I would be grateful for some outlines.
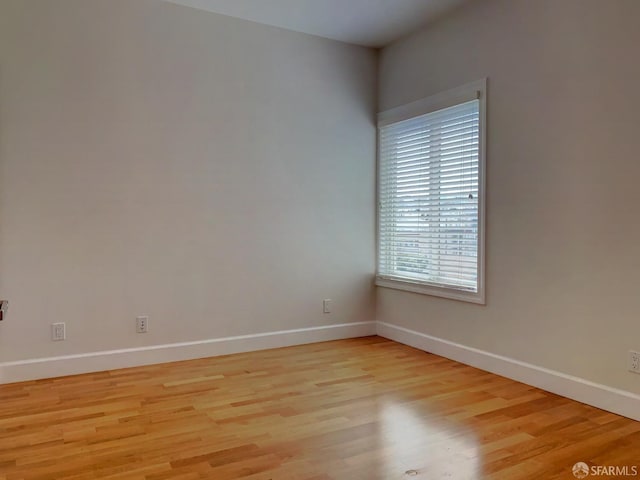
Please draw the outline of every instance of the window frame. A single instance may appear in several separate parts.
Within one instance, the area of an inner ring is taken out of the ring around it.
[[[378,113],[377,124],[376,197],[376,273],[375,286],[389,288],[478,304],[486,305],[485,277],[486,187],[486,127],[487,79],[483,78],[477,81],[421,99],[417,101],[397,107]],[[379,266],[380,260],[380,211],[381,207],[380,194],[380,164],[381,160],[380,149],[380,127],[416,117],[467,102],[475,99],[479,100],[479,136],[478,159],[478,211],[477,292],[466,291],[453,287],[449,288],[431,284],[417,280],[393,279],[380,274]]]

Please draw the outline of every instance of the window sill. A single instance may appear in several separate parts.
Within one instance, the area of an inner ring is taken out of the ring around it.
[[[468,292],[459,290],[443,288],[422,283],[386,278],[377,276],[375,282],[376,286],[439,297],[482,305],[486,304],[483,291],[475,292]]]

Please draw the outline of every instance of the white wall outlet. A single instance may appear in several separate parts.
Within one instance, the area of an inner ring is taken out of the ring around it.
[[[331,313],[331,304],[332,300],[330,299],[327,299],[323,300],[323,313],[327,314]]]
[[[630,350],[629,352],[628,359],[628,367],[629,371],[640,374],[640,352]]]
[[[55,323],[51,324],[51,341],[61,341],[66,340],[66,325],[63,321],[62,323]]]
[[[148,331],[148,327],[149,317],[147,316],[139,316],[137,317],[136,318],[136,332],[139,333],[147,333]]]

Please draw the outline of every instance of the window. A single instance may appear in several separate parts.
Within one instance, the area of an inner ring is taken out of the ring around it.
[[[460,88],[379,114],[378,121],[379,158],[378,173],[378,260],[377,285],[484,304],[484,155],[486,79]]]

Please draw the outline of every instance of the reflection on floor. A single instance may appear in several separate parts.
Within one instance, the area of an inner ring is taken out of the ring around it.
[[[377,337],[370,337],[33,382],[0,386],[0,480],[29,479],[177,479],[323,480],[482,479],[571,479],[573,465],[581,461],[591,466],[640,467],[640,423]]]

